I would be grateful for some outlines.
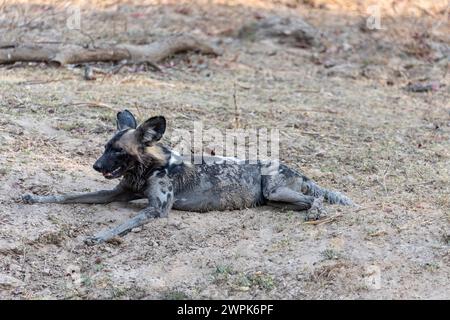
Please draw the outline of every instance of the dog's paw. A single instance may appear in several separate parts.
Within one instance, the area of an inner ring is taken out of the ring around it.
[[[305,220],[308,221],[319,220],[327,217],[328,214],[323,205],[324,198],[315,198],[313,203],[311,207],[306,213]]]
[[[85,244],[89,246],[91,246],[99,244],[105,242],[105,239],[103,237],[95,236],[90,236],[92,237],[87,237],[84,241]]]
[[[22,196],[22,201],[27,204],[32,204],[37,202],[37,197],[31,194],[27,194]]]

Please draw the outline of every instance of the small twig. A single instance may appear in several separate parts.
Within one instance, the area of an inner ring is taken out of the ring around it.
[[[117,110],[113,107],[103,103],[91,102],[81,102],[77,103],[70,103],[62,105],[65,107],[70,106],[80,106],[95,107],[99,107],[106,108],[110,110],[116,111]]]
[[[373,232],[367,235],[370,237],[375,237],[385,235],[387,234],[387,231],[385,230],[380,230]]]
[[[362,207],[359,208],[352,212],[357,213],[364,210],[371,209],[379,207],[375,205],[374,206]]]
[[[25,267],[26,261],[26,244],[23,237],[22,239],[21,237],[22,246],[23,248],[22,255],[21,259],[22,257],[21,265],[22,271],[24,275],[24,280],[26,277],[26,265]]]
[[[73,80],[73,78],[66,77],[64,78],[48,80],[34,80],[19,82],[16,84],[21,85],[32,85],[45,84],[49,83],[62,81],[67,80]]]
[[[288,133],[284,131],[280,131],[280,134],[285,137],[289,138],[293,138],[293,136],[288,134]]]
[[[138,104],[136,102],[134,105],[135,109],[136,108],[138,115],[140,119],[143,119],[143,116],[140,108]]]
[[[320,109],[304,109],[298,108],[296,109],[290,109],[290,111],[305,112],[325,113],[336,114],[338,114],[338,112],[334,110]]]
[[[18,45],[16,43],[2,42],[0,42],[0,49],[9,49],[14,48]]]
[[[161,72],[162,74],[163,70],[155,63],[151,62],[146,62],[146,65],[152,68],[153,68],[153,70],[157,72]]]
[[[236,82],[234,82],[233,85],[233,99],[235,115],[235,128],[240,128],[240,112],[237,104],[236,93]]]
[[[328,135],[320,133],[315,132],[303,131],[296,131],[299,132],[301,134],[316,136],[321,137],[327,137],[335,139],[339,139],[341,137],[334,135]]]
[[[119,73],[121,69],[127,65],[127,62],[126,61],[122,61],[116,66],[115,66],[111,69],[110,69],[109,73],[111,74],[115,74]]]
[[[428,219],[430,220],[425,220],[421,222],[416,224],[417,223],[406,223],[405,225],[401,226],[395,226],[398,232],[402,231],[414,226],[422,226],[426,224],[428,224],[434,221],[433,219]]]
[[[96,73],[107,75],[111,74],[110,73],[110,71],[106,71],[100,68],[95,67],[91,67],[93,72]]]
[[[336,214],[336,215],[331,217],[320,220],[308,221],[304,222],[304,224],[313,225],[320,225],[332,222],[336,220],[338,218],[342,216],[342,214]]]
[[[388,172],[391,167],[392,163],[391,159],[389,162],[389,164],[385,171],[383,175],[383,181],[382,185],[383,185],[385,193],[386,193],[387,196],[388,194],[388,192],[386,184],[386,179]]]
[[[321,91],[322,90],[314,89],[308,89],[304,88],[306,89],[297,89],[295,90],[299,92],[314,93],[320,93]]]
[[[410,188],[414,186],[420,186],[425,185],[432,184],[436,181],[435,180],[431,180],[429,181],[421,182],[409,184],[405,185],[409,188]]]
[[[314,132],[304,131],[300,131],[299,133],[307,135],[318,136],[322,136],[322,134],[320,133]]]
[[[33,43],[38,44],[56,44],[60,45],[67,44],[66,42],[58,41],[38,41]]]

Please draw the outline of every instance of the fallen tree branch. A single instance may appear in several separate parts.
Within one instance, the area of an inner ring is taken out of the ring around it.
[[[19,62],[45,62],[57,66],[61,66],[69,64],[78,64],[94,62],[117,62],[126,60],[129,63],[145,63],[154,64],[174,54],[187,51],[197,51],[207,54],[221,55],[221,50],[211,44],[187,35],[177,35],[146,45],[140,45],[124,44],[91,48],[87,48],[80,45],[68,44],[23,44],[13,43],[0,45],[0,64]]]

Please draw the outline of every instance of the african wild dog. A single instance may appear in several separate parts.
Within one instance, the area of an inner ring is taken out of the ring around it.
[[[158,142],[162,137],[166,128],[166,119],[161,116],[152,117],[138,126],[134,117],[128,110],[117,113],[117,132],[106,145],[104,153],[93,165],[95,170],[101,172],[106,179],[124,177],[114,189],[82,194],[54,195],[48,196],[26,195],[22,199],[27,203],[107,203],[115,201],[129,201],[142,198],[148,199],[148,206],[128,221],[114,228],[87,239],[85,243],[92,244],[104,242],[118,235],[122,235],[156,217],[166,217],[171,209],[202,212],[214,210],[223,210],[240,209],[267,204],[297,210],[310,210],[315,216],[322,213],[321,202],[323,198],[329,202],[347,205],[353,204],[350,199],[338,192],[334,192],[320,187],[310,179],[282,164],[274,166],[272,161],[258,161],[254,163],[233,158],[211,157],[204,157],[200,164],[191,164],[191,157],[183,157]],[[268,173],[269,168],[276,168],[274,172]]]

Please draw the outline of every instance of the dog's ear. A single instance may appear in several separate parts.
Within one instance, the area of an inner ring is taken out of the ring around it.
[[[117,118],[116,122],[117,126],[117,130],[122,130],[127,129],[129,128],[134,129],[137,127],[137,123],[135,118],[131,112],[127,110],[124,110],[117,113]]]
[[[151,118],[150,118],[143,123],[136,129],[136,133],[138,141],[147,146],[161,139],[166,129],[166,119],[162,116],[156,116]]]

